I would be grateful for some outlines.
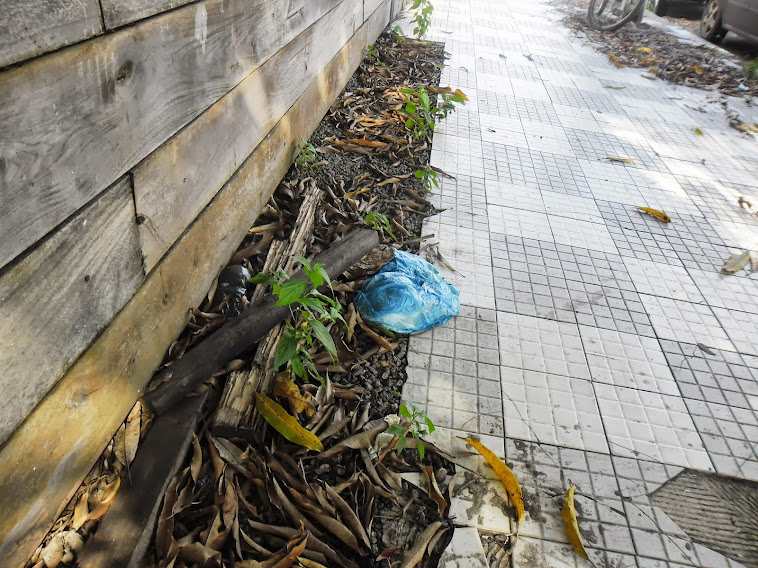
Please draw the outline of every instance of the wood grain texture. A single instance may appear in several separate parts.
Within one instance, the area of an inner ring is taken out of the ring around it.
[[[102,32],[102,25],[100,7],[97,0],[0,0],[0,67],[10,65],[64,46],[84,40]]]
[[[329,64],[177,243],[136,294],[93,345],[58,383],[0,450],[0,535],[0,555],[7,567],[21,567],[34,550],[129,411],[161,361],[167,348],[185,326],[187,309],[198,304],[207,292],[218,271],[227,261],[292,162],[298,137],[309,137],[362,59],[364,46],[376,38],[388,21],[390,0],[386,0],[386,8],[374,14]]]
[[[341,0],[310,0],[288,18],[281,17],[290,7],[290,0],[251,0],[244,2],[208,0],[184,7],[0,73],[0,201],[0,267],[18,255],[131,168],[236,85],[291,40],[336,5]]]
[[[155,533],[155,526],[162,506],[164,492],[184,462],[209,392],[205,391],[204,395],[187,398],[169,412],[155,420],[145,438],[140,444],[136,457],[130,468],[130,483],[125,483],[120,489],[112,505],[78,558],[78,568],[130,568],[144,565],[142,561]]]
[[[383,0],[363,0],[364,8],[364,17],[367,18],[378,8],[383,4]]]
[[[104,20],[106,29],[111,30],[125,25],[187,4],[194,0],[100,0]]]
[[[144,279],[130,183],[127,179],[122,179],[53,234],[32,252],[0,276],[0,419],[0,445],[4,442],[56,382],[140,287]]]
[[[360,3],[344,0],[276,54],[209,109],[140,164],[133,170],[136,208],[145,221],[140,227],[140,237],[147,271],[151,270],[174,242],[262,139],[297,99],[309,84],[362,24]]]

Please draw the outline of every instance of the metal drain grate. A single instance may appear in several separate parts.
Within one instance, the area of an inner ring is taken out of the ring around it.
[[[749,568],[758,568],[758,483],[688,470],[683,471],[651,494],[652,502],[664,511],[693,540]]]

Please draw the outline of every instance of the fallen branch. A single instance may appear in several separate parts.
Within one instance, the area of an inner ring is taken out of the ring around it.
[[[143,396],[143,403],[156,414],[162,414],[222,368],[231,360],[262,338],[269,330],[289,316],[290,310],[288,306],[275,306],[277,299],[268,293],[261,301],[251,306],[239,316],[231,320],[172,365],[160,371],[155,378],[160,386]],[[380,244],[378,234],[373,230],[361,229],[352,232],[313,261],[323,264],[331,279],[337,277]],[[295,280],[307,280],[303,271],[299,270],[291,279]]]

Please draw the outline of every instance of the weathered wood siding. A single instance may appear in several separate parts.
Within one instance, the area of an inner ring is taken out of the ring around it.
[[[309,136],[362,59],[363,47],[373,42],[399,8],[399,0],[200,0],[99,1],[0,0],[0,7],[16,17],[15,38],[3,44],[6,21],[0,23],[0,64],[14,63],[0,72],[0,315],[0,511],[0,555],[6,567],[22,566],[126,415],[185,324],[187,311],[200,302],[292,162],[298,138]],[[55,7],[68,7],[56,21]],[[83,7],[79,18],[71,16],[76,6]],[[94,24],[89,8],[97,8]]]
[[[0,443],[4,442],[55,383],[139,288],[144,278],[131,189],[128,179],[122,179],[95,201],[84,208],[0,278],[0,370],[0,395]]]
[[[103,32],[100,8],[97,0],[39,0],[35,1],[13,0],[0,0],[0,68],[58,48],[76,43]]]

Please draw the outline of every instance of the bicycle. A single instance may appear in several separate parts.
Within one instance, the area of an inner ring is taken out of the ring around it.
[[[618,29],[633,19],[641,17],[645,9],[646,0],[591,0],[589,5],[588,16],[589,22],[592,27],[601,31],[613,31]]]

